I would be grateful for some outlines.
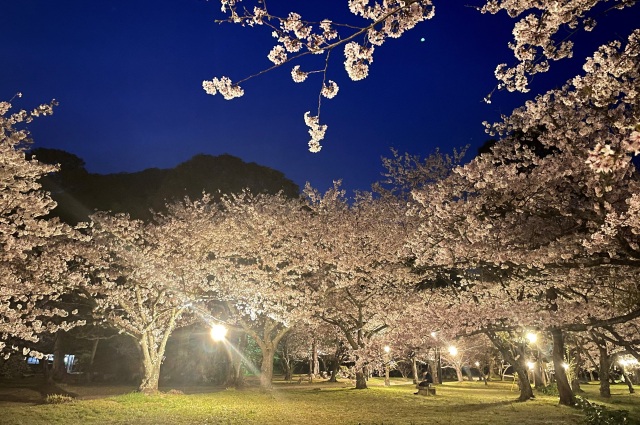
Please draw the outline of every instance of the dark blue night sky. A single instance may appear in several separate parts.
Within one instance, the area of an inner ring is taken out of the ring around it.
[[[536,78],[528,95],[498,92],[490,105],[481,101],[497,83],[492,73],[499,62],[514,63],[508,46],[514,21],[503,15],[483,15],[465,4],[481,4],[480,0],[436,2],[436,17],[376,50],[368,79],[351,83],[343,68],[342,50],[334,52],[329,75],[341,88],[337,98],[324,101],[321,121],[329,126],[320,154],[308,153],[308,137],[302,114],[310,109],[315,116],[320,76],[297,85],[290,79],[291,64],[242,85],[246,96],[230,101],[203,93],[202,80],[224,75],[236,81],[271,65],[266,57],[273,44],[268,28],[244,28],[213,23],[222,17],[219,1],[188,0],[24,0],[4,2],[0,15],[2,62],[0,69],[0,99],[8,100],[18,91],[25,95],[14,104],[27,109],[55,98],[60,104],[52,117],[38,119],[30,127],[37,146],[64,149],[84,159],[90,172],[105,173],[172,167],[198,153],[217,154],[227,153],[280,170],[302,187],[306,181],[323,190],[340,178],[347,189],[366,189],[381,176],[380,157],[390,155],[389,147],[425,156],[439,146],[444,152],[471,143],[470,158],[488,137],[481,126],[482,120],[494,121],[533,96],[558,85],[579,72],[585,57],[604,41],[625,38],[640,19],[640,6],[600,17],[596,31],[576,37],[576,59],[552,64],[552,72]],[[270,1],[271,13],[295,11],[312,20],[326,17],[338,22],[350,19],[346,0],[320,0]]]

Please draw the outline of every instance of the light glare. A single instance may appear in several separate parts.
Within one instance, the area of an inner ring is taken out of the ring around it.
[[[228,330],[227,329],[224,325],[218,324],[214,324],[211,328],[210,334],[212,339],[217,342],[220,341],[224,340]]]

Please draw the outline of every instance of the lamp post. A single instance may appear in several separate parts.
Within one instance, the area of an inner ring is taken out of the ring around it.
[[[385,356],[384,361],[385,359],[385,373],[384,386],[390,386],[390,380],[389,373],[390,375],[389,366],[390,360],[389,356],[390,350],[391,350],[389,346],[385,346],[384,348]]]

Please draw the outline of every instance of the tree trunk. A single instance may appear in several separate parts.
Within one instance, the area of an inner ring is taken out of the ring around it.
[[[415,356],[413,356],[412,359],[412,368],[413,382],[414,384],[418,384],[420,380],[419,375],[418,377],[417,361]]]
[[[356,389],[367,389],[366,375],[367,371],[366,372],[366,367],[362,367],[362,368],[356,370]]]
[[[338,366],[337,361],[333,362],[330,362],[330,371],[329,382],[337,382],[337,378]]]
[[[158,392],[158,388],[161,364],[164,354],[165,344],[160,344],[156,350],[155,347],[155,338],[152,331],[145,331],[142,336],[139,345],[143,357],[142,361],[143,371],[142,381],[139,386],[139,391],[146,394],[153,394]]]
[[[534,398],[533,390],[530,383],[528,371],[525,364],[522,355],[519,359],[512,358],[513,362],[511,362],[518,377],[518,381],[520,392],[519,401],[526,401]]]
[[[534,385],[536,389],[540,389],[544,387],[545,385],[543,377],[543,373],[542,366],[543,368],[543,363],[538,359],[535,363],[533,369],[534,381]]]
[[[568,381],[565,368],[564,367],[564,338],[561,329],[553,329],[551,332],[553,340],[553,358],[555,373],[559,396],[559,403],[565,405],[570,406],[574,406],[576,402],[575,396]]]
[[[599,385],[600,396],[604,398],[611,398],[610,385],[610,369],[611,365],[610,360],[606,346],[599,346],[600,361],[599,362],[599,373],[600,387]]]
[[[150,359],[145,357],[143,361],[144,375],[141,383],[139,387],[139,391],[146,394],[152,394],[158,392],[158,388],[160,371],[161,361],[156,357],[158,356],[154,356]]]
[[[319,364],[317,348],[317,344],[314,338],[312,346],[312,376],[315,377],[319,376],[320,372],[319,368]]]
[[[340,366],[340,364],[336,355],[332,361],[331,360],[330,366],[331,364],[331,369],[329,382],[337,382],[337,376]]]
[[[488,374],[487,379],[490,380],[495,376],[495,371],[497,366],[496,361],[493,357],[493,356],[490,358]]]
[[[263,389],[272,389],[273,369],[273,364],[275,352],[275,348],[272,343],[265,342],[261,348],[262,350],[261,372],[260,379],[260,384]]]
[[[571,383],[571,388],[574,394],[580,393],[584,393],[584,390],[581,389],[580,379],[576,377],[576,378],[573,379]]]
[[[571,383],[571,387],[574,394],[584,393],[584,390],[582,390],[580,385],[581,383],[580,372],[584,367],[584,363],[583,358],[581,355],[581,350],[579,348],[575,350],[574,360],[575,358],[575,366],[573,374],[574,376]]]
[[[171,318],[164,329],[148,329],[143,332],[138,341],[143,357],[143,378],[138,391],[148,394],[157,393],[161,366],[163,360],[167,342],[171,334],[175,328],[177,318],[181,315],[182,309],[177,310],[172,310]]]
[[[325,357],[323,356],[318,356],[319,364],[320,365],[319,369],[319,373],[322,375],[323,371],[325,374],[326,377],[326,371],[328,370]],[[321,362],[321,366],[320,364]]]
[[[283,368],[284,376],[284,380],[288,382],[292,381],[292,373],[291,362],[288,356],[283,356],[281,363]]]
[[[630,394],[636,393],[632,383],[631,379],[627,373],[626,372],[624,368],[622,370],[622,375],[628,387],[629,391]]]
[[[494,345],[501,353],[505,361],[513,366],[515,372],[518,376],[519,382],[520,395],[518,399],[520,401],[526,401],[535,397],[529,379],[527,368],[524,359],[524,357],[521,352],[517,359],[514,356],[510,348],[499,336],[492,332],[487,332],[486,334]]]
[[[457,376],[457,381],[459,382],[463,382],[464,378],[462,368],[456,365],[454,368]]]
[[[236,350],[225,350],[228,354],[231,365],[225,385],[240,388],[244,387],[244,376],[242,370],[242,358],[240,353],[244,352],[247,345],[247,337],[246,333],[242,333],[237,339]]]
[[[94,362],[98,347],[100,339],[96,338],[97,339],[92,340],[92,346],[91,353],[88,366],[86,371],[84,375],[84,379],[89,383],[93,381],[94,373]]]
[[[66,371],[64,361],[65,352],[64,341],[64,335],[66,332],[58,329],[55,336],[53,365],[50,376],[51,380],[59,382],[63,380],[66,374]]]

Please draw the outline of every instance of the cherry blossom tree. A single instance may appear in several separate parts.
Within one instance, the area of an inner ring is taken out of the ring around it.
[[[99,213],[92,216],[92,242],[85,252],[85,264],[90,271],[84,289],[85,296],[92,297],[94,304],[94,313],[105,322],[119,331],[132,337],[138,344],[142,360],[143,375],[140,390],[148,393],[157,392],[161,367],[168,339],[176,328],[187,325],[200,318],[193,312],[198,311],[198,297],[201,293],[200,288],[206,285],[208,273],[201,265],[206,259],[207,251],[202,250],[196,228],[201,222],[184,221],[184,217],[193,218],[193,211],[201,211],[207,208],[208,197],[202,200],[169,207],[168,216],[156,215],[151,223],[134,220],[123,214],[113,216],[105,213]]]
[[[420,206],[416,211],[423,222],[410,244],[419,266],[454,268],[464,271],[476,302],[489,304],[485,319],[499,320],[502,330],[507,322],[520,326],[529,324],[549,330],[554,338],[555,361],[562,403],[572,404],[572,395],[560,366],[563,354],[563,331],[599,326],[599,322],[632,320],[638,313],[637,303],[612,312],[606,299],[598,297],[598,289],[614,270],[637,267],[635,248],[637,241],[629,211],[638,188],[636,174],[627,152],[633,153],[633,127],[640,116],[634,96],[638,89],[638,32],[630,37],[626,46],[615,43],[602,47],[596,56],[587,60],[584,76],[574,78],[563,87],[540,96],[490,128],[505,138],[493,147],[493,153],[478,157],[442,181],[413,192]],[[501,311],[499,302],[516,302],[518,311],[545,311],[546,323],[531,323],[531,319]],[[605,145],[612,151],[609,162],[603,164],[600,153]],[[625,286],[632,291],[633,278],[624,278]],[[496,323],[485,323],[479,327],[495,330]],[[630,277],[636,271],[622,272]]]
[[[242,328],[258,345],[262,353],[261,370],[261,385],[265,388],[270,388],[272,384],[274,355],[279,343],[297,323],[304,323],[309,314],[310,292],[305,282],[306,277],[315,270],[314,251],[309,244],[308,227],[310,211],[300,199],[289,199],[282,194],[274,195],[261,194],[255,195],[247,192],[223,198],[219,206],[225,219],[212,225],[217,229],[211,230],[205,225],[199,230],[210,235],[208,259],[206,265],[210,276],[206,289],[215,299],[224,303],[229,322]]]
[[[412,287],[419,279],[418,275],[412,272],[403,244],[410,228],[410,218],[405,215],[406,203],[389,197],[376,199],[369,193],[358,193],[350,204],[337,184],[323,195],[308,186],[305,191],[313,211],[314,241],[321,266],[312,279],[312,287],[317,304],[315,316],[339,329],[347,342],[356,365],[356,389],[366,389],[366,364],[381,358],[380,343],[374,343],[391,324],[406,311],[405,300],[411,297]]]
[[[44,332],[54,332],[58,329],[69,329],[75,322],[69,318],[69,312],[56,305],[55,301],[68,291],[70,282],[62,278],[68,271],[68,263],[74,255],[64,249],[68,240],[79,237],[75,231],[57,220],[47,217],[56,204],[46,192],[42,191],[38,179],[44,175],[56,171],[57,167],[39,163],[36,158],[26,159],[25,152],[31,142],[27,131],[20,127],[38,117],[52,114],[55,103],[40,106],[29,112],[24,110],[11,113],[11,102],[0,102],[0,216],[0,253],[2,257],[0,268],[0,351],[8,355],[22,345],[25,355],[32,350],[28,346],[38,340],[38,335]]]

